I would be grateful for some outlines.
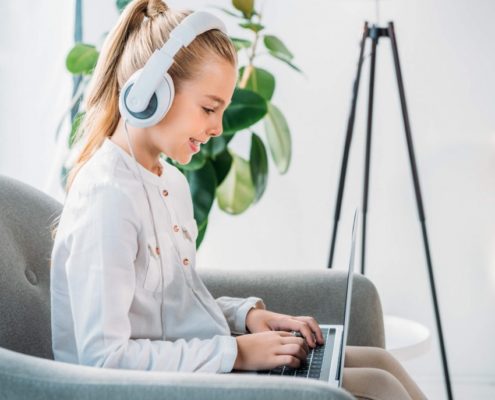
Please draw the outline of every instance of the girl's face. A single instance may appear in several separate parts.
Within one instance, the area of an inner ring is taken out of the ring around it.
[[[162,152],[172,159],[181,164],[186,164],[190,162],[193,155],[199,151],[201,146],[198,142],[206,143],[212,136],[220,136],[223,130],[222,121],[223,113],[231,101],[237,79],[237,69],[225,60],[214,59],[202,67],[199,75],[192,80],[181,82],[180,91],[176,92],[171,108],[159,124],[151,128],[154,144]],[[193,144],[192,139],[199,141]]]

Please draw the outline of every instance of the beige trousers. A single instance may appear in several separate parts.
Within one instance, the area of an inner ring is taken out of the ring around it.
[[[354,346],[346,346],[343,378],[342,387],[351,393],[358,399],[385,400],[393,399],[394,400],[424,400],[426,397],[402,366],[390,353],[383,349],[376,347]]]

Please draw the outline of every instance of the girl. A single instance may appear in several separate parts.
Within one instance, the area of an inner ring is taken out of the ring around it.
[[[190,12],[173,12],[160,0],[134,0],[126,8],[105,42],[93,76],[87,99],[86,114],[79,131],[83,146],[77,160],[68,177],[65,205],[59,221],[52,253],[51,288],[52,336],[55,360],[100,367],[169,371],[193,371],[225,373],[237,370],[269,369],[284,365],[298,368],[311,348],[324,343],[317,320],[308,316],[289,316],[268,311],[260,298],[212,297],[195,270],[195,262],[197,229],[188,182],[178,169],[160,158],[161,152],[181,164],[187,164],[203,143],[222,134],[222,116],[230,101],[237,81],[237,56],[234,46],[225,33],[218,29],[211,29],[201,34],[178,52],[168,72],[175,86],[175,96],[166,116],[153,126],[141,128],[129,125],[119,114],[119,93],[127,79],[145,64],[155,50],[162,47],[171,32]],[[419,399],[425,397],[397,361],[382,349],[347,346],[343,386],[357,396],[375,399]],[[299,331],[303,337],[295,337],[288,331]],[[244,335],[234,337],[232,332]]]

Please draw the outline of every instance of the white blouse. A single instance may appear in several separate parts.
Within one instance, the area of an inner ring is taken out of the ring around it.
[[[66,198],[52,252],[51,283],[51,313],[52,345],[55,360],[99,367],[165,371],[231,372],[237,355],[237,343],[231,332],[239,334],[246,333],[245,321],[247,312],[254,306],[264,308],[263,301],[259,297],[237,298],[224,296],[214,299],[196,272],[196,238],[198,233],[189,186],[185,177],[176,167],[162,160],[163,171],[160,177],[138,164],[148,190],[155,220],[159,243],[155,243],[151,213],[132,157],[108,138],[78,173]],[[162,261],[163,285],[159,257]],[[159,254],[155,250],[158,244]]]

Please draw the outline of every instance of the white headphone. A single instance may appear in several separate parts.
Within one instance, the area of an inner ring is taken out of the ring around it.
[[[209,12],[197,11],[184,18],[170,33],[169,38],[162,47],[154,52],[142,69],[137,70],[128,80],[121,89],[119,97],[119,108],[122,118],[128,121],[131,126],[143,128],[155,125],[165,116],[172,104],[175,93],[174,85],[171,77],[167,71],[173,63],[173,58],[182,47],[186,47],[199,35],[209,30],[217,29],[227,34],[226,26],[219,18]]]

